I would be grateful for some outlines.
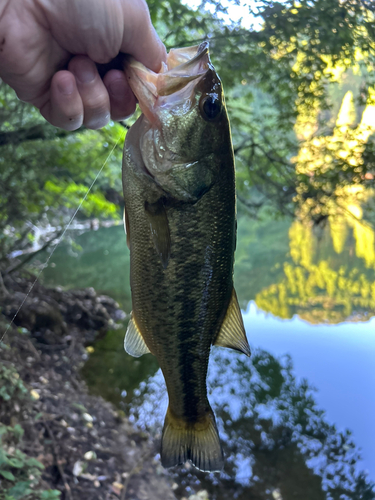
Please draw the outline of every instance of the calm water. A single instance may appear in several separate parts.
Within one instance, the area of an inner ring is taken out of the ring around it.
[[[375,239],[372,229],[359,223],[342,219],[315,231],[295,221],[277,221],[255,222],[244,217],[239,220],[235,273],[236,288],[243,313],[246,330],[253,354],[251,360],[227,349],[213,348],[208,377],[209,397],[216,414],[227,460],[225,471],[218,477],[188,470],[176,472],[179,494],[190,493],[197,483],[209,491],[210,498],[299,499],[341,498],[368,499],[375,498],[368,481],[375,479],[375,406],[373,390],[375,383]],[[155,359],[150,354],[139,359],[132,358],[123,351],[125,327],[111,332],[96,344],[83,372],[92,391],[102,395],[123,409],[133,421],[158,435],[161,430],[167,403],[164,382]],[[122,227],[114,227],[84,234],[76,239],[82,250],[58,249],[44,275],[46,283],[77,287],[91,286],[116,298],[127,313],[131,308],[129,281],[129,256]]]

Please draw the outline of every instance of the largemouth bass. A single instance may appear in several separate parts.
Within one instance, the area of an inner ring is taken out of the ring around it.
[[[125,350],[134,357],[150,352],[156,356],[165,379],[169,397],[169,404],[162,434],[161,459],[163,466],[169,467],[189,461],[200,470],[217,471],[223,468],[223,456],[214,415],[207,397],[206,378],[211,345],[229,347],[251,355],[233,285],[233,268],[236,239],[235,175],[230,129],[221,82],[210,60],[207,42],[195,47],[171,50],[161,73],[155,74],[133,59],[127,61],[125,69],[130,85],[138,100],[142,114],[127,134],[124,151],[123,178],[127,240],[130,250],[130,273],[133,309],[125,340]]]

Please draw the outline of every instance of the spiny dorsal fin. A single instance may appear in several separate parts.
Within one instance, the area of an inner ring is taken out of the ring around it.
[[[131,317],[128,326],[125,337],[124,344],[124,348],[126,352],[130,355],[135,357],[139,357],[150,352],[135,321],[133,317]]]
[[[170,255],[170,248],[171,244],[170,237],[169,225],[166,211],[162,199],[157,202],[152,204],[146,203],[145,209],[150,225],[151,233],[156,250],[160,257],[164,269],[167,267]]]
[[[128,216],[126,210],[125,206],[123,216],[124,226],[126,237],[126,242],[129,249],[130,249],[130,228]]]
[[[235,290],[233,289],[231,299],[224,319],[219,333],[213,345],[231,348],[239,351],[249,356],[251,355],[250,348],[247,340],[242,317]]]

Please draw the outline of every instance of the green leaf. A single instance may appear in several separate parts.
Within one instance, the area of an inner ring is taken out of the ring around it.
[[[30,458],[26,461],[26,465],[30,467],[36,467],[42,470],[43,468],[44,470],[44,465],[36,459],[34,458]]]
[[[2,397],[5,401],[9,401],[11,397],[8,393],[6,387],[2,387],[1,389],[0,387],[0,397]]]
[[[15,477],[10,471],[0,470],[0,475],[1,475],[6,479],[10,481],[15,481],[16,479]]]
[[[25,463],[25,462],[16,458],[10,458],[8,461],[8,465],[15,468],[20,468],[24,467]]]
[[[61,492],[58,490],[45,490],[47,491],[43,491],[40,498],[42,499],[40,500],[55,500],[60,499],[61,495]]]
[[[8,494],[14,497],[15,499],[16,500],[20,500],[24,498],[28,495],[32,493],[32,491],[29,487],[31,483],[30,481],[19,481],[21,482],[17,482],[17,484],[8,491]]]
[[[0,448],[0,466],[5,463],[6,464],[8,463],[8,459],[4,449]]]
[[[16,424],[13,429],[14,435],[18,440],[21,439],[24,433],[24,431],[22,427],[18,424]]]

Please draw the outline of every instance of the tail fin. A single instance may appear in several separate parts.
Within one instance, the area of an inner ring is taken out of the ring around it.
[[[219,438],[214,415],[210,407],[205,417],[194,423],[188,422],[174,416],[168,407],[163,430],[161,449],[161,459],[162,465],[166,468],[185,463],[189,459],[194,466],[203,471],[220,471],[223,467],[223,454]]]

